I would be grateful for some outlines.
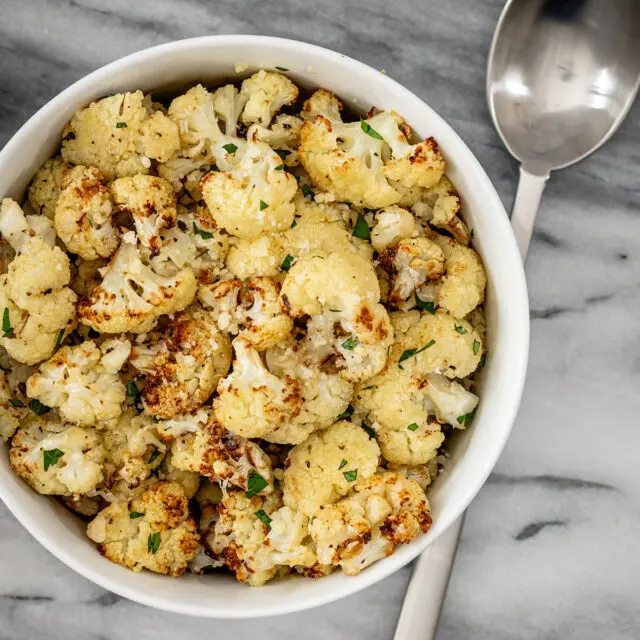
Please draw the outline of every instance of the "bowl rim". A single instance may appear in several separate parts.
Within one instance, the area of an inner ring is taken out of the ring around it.
[[[402,558],[394,554],[374,564],[358,575],[333,586],[323,594],[316,594],[309,598],[292,599],[268,610],[261,607],[239,611],[225,610],[214,602],[208,607],[184,604],[130,586],[78,560],[71,551],[69,545],[49,534],[45,525],[27,513],[16,496],[0,481],[0,498],[25,529],[47,550],[77,573],[104,588],[133,601],[166,611],[204,617],[227,619],[245,619],[287,614],[323,605],[356,593],[385,578],[413,560],[444,533],[452,523],[462,515],[487,480],[505,446],[518,410],[525,381],[529,347],[529,308],[526,282],[515,239],[502,203],[491,181],[475,156],[452,127],[417,95],[395,80],[360,61],[330,49],[294,39],[257,35],[234,34],[205,36],[178,40],[146,48],[118,59],[97,69],[73,83],[45,104],[28,119],[0,151],[0,162],[18,153],[21,145],[37,122],[49,118],[68,97],[79,91],[88,92],[98,80],[130,65],[148,62],[182,51],[207,47],[216,48],[241,44],[260,44],[266,47],[288,47],[293,50],[312,52],[355,73],[377,76],[378,80],[398,94],[420,103],[420,107],[448,133],[458,146],[456,160],[471,170],[485,183],[490,200],[485,207],[505,213],[494,220],[507,241],[503,249],[515,267],[511,320],[518,335],[517,345],[521,348],[509,355],[514,386],[511,395],[501,399],[501,412],[505,426],[499,439],[493,443],[492,454],[482,460],[475,484],[467,489],[458,507],[451,509],[443,523],[440,516],[441,531],[426,543],[423,538],[413,541]]]

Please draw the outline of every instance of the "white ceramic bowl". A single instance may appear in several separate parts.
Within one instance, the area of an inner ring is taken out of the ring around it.
[[[255,590],[224,576],[184,576],[176,580],[146,572],[136,574],[103,558],[86,536],[84,524],[54,500],[38,495],[11,472],[5,450],[0,454],[0,497],[28,531],[53,554],[83,576],[120,595],[163,610],[210,617],[246,618],[294,612],[336,600],[377,582],[409,562],[437,538],[465,510],[490,474],[505,444],[519,404],[526,371],[529,331],[528,301],[522,265],[507,216],[493,186],[475,157],[450,126],[415,95],[379,71],[338,53],[304,43],[275,38],[251,36],[218,36],[185,40],[148,49],[109,64],[69,87],[35,114],[0,152],[0,196],[20,198],[36,169],[58,148],[61,130],[74,111],[97,98],[114,92],[221,81],[236,77],[235,63],[247,64],[243,77],[261,68],[287,67],[291,78],[302,85],[328,88],[357,111],[367,111],[371,105],[400,112],[420,136],[435,136],[447,161],[448,174],[462,196],[464,217],[474,232],[474,245],[484,260],[489,282],[486,302],[489,355],[481,383],[481,401],[472,426],[456,441],[449,464],[430,492],[433,522],[430,532],[354,577],[345,577],[339,572],[319,580],[297,579],[274,582]]]

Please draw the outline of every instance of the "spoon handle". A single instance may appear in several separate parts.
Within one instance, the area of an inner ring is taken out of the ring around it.
[[[455,557],[464,519],[464,513],[431,545],[422,554],[415,563],[395,632],[394,640],[429,640],[434,639],[439,618]],[[520,166],[520,177],[511,214],[511,222],[519,251],[524,264],[529,247],[542,194],[549,175],[539,176],[530,173]]]
[[[520,176],[511,215],[511,222],[522,260],[525,262],[532,235],[536,217],[540,202],[549,174],[540,176],[530,173],[521,166],[520,171]]]

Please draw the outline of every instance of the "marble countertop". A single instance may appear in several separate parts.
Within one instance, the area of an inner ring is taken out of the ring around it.
[[[621,131],[597,155],[552,177],[545,194],[527,266],[532,312],[531,358],[526,390],[514,433],[493,475],[469,511],[438,633],[438,640],[629,639],[640,635],[640,528],[640,478],[636,467],[640,441],[640,337],[636,326],[640,312],[640,105],[636,105]],[[145,47],[190,36],[229,33],[257,33],[301,39],[330,47],[382,69],[422,97],[453,125],[484,165],[507,207],[511,206],[518,170],[493,131],[485,104],[484,76],[487,51],[503,0],[407,0],[391,3],[385,0],[264,1],[146,0],[0,0],[0,145],[38,108],[79,77],[112,60]],[[391,639],[410,572],[408,567],[368,590],[337,603],[293,616],[246,622],[207,621],[158,612],[114,596],[73,573],[39,546],[0,504],[0,640],[102,640],[192,638],[335,638]]]

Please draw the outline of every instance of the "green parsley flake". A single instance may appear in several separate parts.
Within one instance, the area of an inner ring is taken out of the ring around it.
[[[312,198],[314,197],[314,193],[309,187],[307,184],[302,184],[302,187],[301,187],[304,197],[308,198]]]
[[[24,407],[24,403],[22,401],[11,398],[8,401],[11,405],[17,408],[22,408]]]
[[[348,405],[348,406],[345,410],[345,411],[338,415],[338,418],[342,419],[346,419],[351,417],[352,416],[354,412],[354,408],[352,405]]]
[[[361,426],[369,436],[370,438],[371,439],[375,438],[375,432],[370,426],[363,422],[362,421]]]
[[[365,390],[370,390],[375,388],[375,385],[370,385],[366,387],[365,386],[362,390],[364,391]]]
[[[156,532],[149,535],[148,538],[148,543],[147,547],[149,552],[154,554],[158,551],[161,541],[161,532]]]
[[[150,464],[154,462],[160,455],[160,451],[156,449],[157,450],[154,450],[149,459],[148,464]]]
[[[474,340],[473,345],[473,352],[475,356],[478,352],[480,347],[480,343],[478,340]]]
[[[421,300],[415,291],[415,303],[418,308],[426,311],[435,316],[435,303],[431,301],[425,301]]]
[[[458,417],[457,420],[458,423],[466,427],[470,422],[473,416],[473,411],[472,413],[468,413]]]
[[[39,416],[48,413],[51,409],[49,406],[45,405],[38,400],[34,399],[29,402],[29,407],[35,414]]]
[[[277,171],[281,171],[285,169],[285,165],[283,164],[281,164],[275,167],[276,172]]]
[[[140,392],[134,380],[129,380],[127,384],[126,391],[126,395],[131,398],[136,399],[140,397]]]
[[[467,329],[465,327],[458,325],[456,325],[455,328],[456,332],[460,333],[458,334],[464,335],[468,333]]]
[[[209,171],[212,172],[219,172],[219,169],[216,164],[212,164],[211,166],[210,164]]]
[[[245,493],[246,497],[251,498],[259,494],[262,490],[268,486],[268,482],[256,471],[252,469],[249,474],[248,481],[247,485],[248,489]]]
[[[271,530],[271,526],[270,524],[272,519],[270,518],[264,510],[261,509],[255,512],[255,516],[264,523],[268,530]]]
[[[233,154],[238,148],[235,144],[231,143],[230,143],[223,145],[223,147],[222,148],[230,154]]]
[[[405,350],[401,355],[399,359],[399,363],[400,363],[422,352],[429,348],[435,344],[435,340],[430,340],[427,344],[420,348],[416,348]]]
[[[287,255],[283,261],[280,267],[280,271],[288,271],[291,267],[293,263],[294,259],[292,255]]]
[[[485,366],[488,352],[486,350],[482,355],[479,361],[478,365],[478,369],[482,369]]]
[[[193,230],[195,234],[200,235],[203,240],[208,240],[213,238],[214,237],[212,233],[203,230],[199,228],[195,222],[193,222]]]
[[[45,473],[51,466],[55,466],[58,462],[60,458],[64,456],[64,452],[56,448],[55,449],[43,451],[44,467]]]
[[[275,70],[276,69],[280,71],[289,71],[289,69],[281,66],[275,66]]]
[[[341,311],[343,310],[335,309],[329,309],[330,312],[339,313],[343,312]]]
[[[355,482],[357,478],[357,469],[354,470],[342,472],[344,477],[347,482]]]
[[[262,211],[267,208],[269,207],[268,203],[267,203],[262,200],[260,200],[259,208],[261,212]]]
[[[116,124],[116,128],[120,129],[121,128],[127,128],[127,123],[125,122],[117,122]]]
[[[2,325],[3,337],[7,337],[9,338],[13,336],[13,330],[10,323],[10,312],[8,307],[5,307],[3,313]]]
[[[363,215],[359,213],[357,219],[356,223],[354,227],[352,235],[360,239],[369,241],[371,236],[370,229]]]
[[[415,423],[411,423],[413,424],[408,425],[407,429],[411,431],[415,431],[419,428],[417,424]]]
[[[296,222],[295,218],[291,224],[291,227],[289,228],[293,228],[292,229],[297,226],[297,220]]]
[[[341,347],[348,350],[353,350],[359,343],[359,341],[357,337],[352,336],[346,340],[341,344]]]
[[[339,470],[340,470],[346,466],[348,464],[346,459],[342,459],[342,460],[339,466]]]
[[[130,513],[130,519],[136,519],[144,516],[144,513],[134,511]]]
[[[57,349],[59,348],[61,343],[64,336],[64,329],[61,329],[58,335],[56,340],[55,349]]]
[[[361,129],[367,134],[372,137],[379,140],[383,140],[383,137],[369,125],[365,119],[361,117],[360,120],[361,125]]]

